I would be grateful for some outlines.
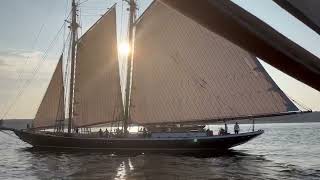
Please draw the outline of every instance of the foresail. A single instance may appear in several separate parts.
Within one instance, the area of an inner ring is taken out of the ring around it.
[[[120,83],[119,69],[117,53],[116,19],[116,12],[114,6],[84,34],[78,42],[77,47],[75,74],[74,107],[74,113],[73,122],[76,127],[80,127],[98,124],[101,124],[114,121],[121,120],[123,111],[123,107],[121,94]]]
[[[269,76],[256,58],[239,47],[210,31],[176,11],[158,2],[154,2],[144,14],[137,24],[136,29],[133,66],[131,102],[130,112],[131,120],[136,123],[141,124],[164,123],[196,122],[220,119],[220,120],[241,117],[274,114],[298,110],[294,104],[289,100]]]
[[[63,74],[62,69],[62,56],[63,58],[62,54],[61,56],[55,70],[48,87],[40,105],[36,114],[35,118],[33,122],[33,128],[43,128],[54,127],[56,122],[56,120],[64,120],[65,111],[64,100]]]

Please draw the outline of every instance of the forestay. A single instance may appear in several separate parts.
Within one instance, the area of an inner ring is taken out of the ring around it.
[[[54,127],[56,122],[56,120],[64,120],[65,111],[64,100],[63,74],[62,71],[62,56],[63,58],[62,54],[61,56],[55,70],[48,87],[40,105],[36,114],[35,118],[33,122],[33,128],[45,128]]]
[[[136,29],[133,65],[132,86],[130,114],[133,122],[140,124],[165,123],[197,122],[251,116],[273,114],[298,110],[294,104],[289,100],[269,76],[256,58],[244,50],[172,9],[156,1],[148,9],[137,24]]]
[[[84,34],[78,42],[77,47],[75,74],[74,107],[74,113],[73,122],[76,127],[80,127],[110,122],[118,120],[121,120],[123,111],[122,99],[121,95],[120,84],[119,69],[117,51],[116,20],[116,12],[114,6]]]

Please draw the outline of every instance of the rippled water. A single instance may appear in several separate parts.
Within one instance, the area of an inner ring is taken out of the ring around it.
[[[273,124],[255,125],[265,130],[265,134],[246,144],[238,147],[224,154],[152,154],[148,153],[144,154],[100,152],[57,152],[39,151],[33,150],[30,146],[11,136],[0,132],[0,179],[157,179],[161,180],[178,179],[320,179],[320,123],[308,123],[304,124]],[[246,125],[241,125],[242,130],[248,128]],[[219,127],[211,127],[214,129]]]

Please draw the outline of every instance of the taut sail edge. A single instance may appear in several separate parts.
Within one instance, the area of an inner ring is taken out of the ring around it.
[[[115,10],[117,3],[114,4],[114,5],[107,9],[109,10],[107,11],[102,15],[101,16],[95,23],[91,25],[89,29],[78,38],[78,42],[82,40],[81,39],[85,36],[86,36],[86,34],[92,30],[102,19],[112,11]]]

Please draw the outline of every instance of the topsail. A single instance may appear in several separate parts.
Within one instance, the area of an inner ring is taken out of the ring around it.
[[[274,114],[298,110],[296,106],[289,100],[269,76],[256,58],[244,50],[220,36],[212,32],[176,11],[156,1],[148,9],[137,24],[136,29],[134,52],[131,102],[130,113],[132,121],[139,124],[196,122],[262,115]]]

